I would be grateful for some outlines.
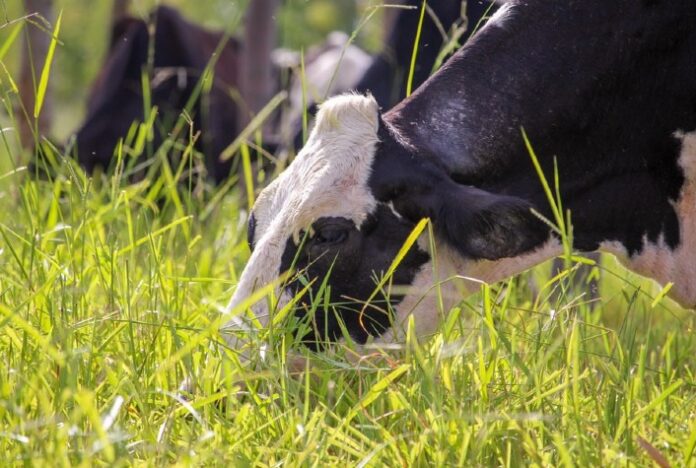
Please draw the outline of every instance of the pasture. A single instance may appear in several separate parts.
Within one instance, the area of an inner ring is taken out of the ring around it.
[[[121,171],[88,175],[73,161],[56,155],[48,177],[31,173],[31,154],[19,145],[16,84],[23,28],[29,23],[18,5],[0,0],[0,315],[0,464],[10,466],[184,465],[231,466],[696,466],[696,315],[665,298],[666,290],[627,271],[608,255],[589,267],[599,284],[600,298],[591,301],[586,288],[571,281],[583,259],[568,254],[564,271],[554,276],[548,263],[499,284],[485,284],[451,310],[444,310],[438,332],[425,340],[411,330],[405,343],[359,356],[349,343],[313,354],[296,341],[291,317],[276,321],[262,336],[269,345],[264,359],[254,354],[248,363],[227,345],[218,329],[225,321],[222,314],[249,255],[245,225],[253,195],[275,175],[273,171],[244,172],[245,184],[234,178],[218,186],[188,176],[187,165],[201,164],[191,145],[180,150],[192,160],[174,166],[160,153],[144,179],[132,181]],[[65,0],[53,66],[44,73],[56,92],[54,133],[61,139],[77,126],[83,110],[84,90],[97,71],[99,58],[84,59],[81,66],[70,61],[70,54],[88,44],[105,44],[106,9],[94,7],[94,22],[84,20],[86,1]],[[184,8],[185,15],[200,20],[239,22],[243,11],[209,0],[195,14]],[[330,7],[330,2],[288,2],[283,21],[308,21],[301,12]],[[317,38],[296,25],[283,29],[284,41],[296,47]],[[367,22],[358,39],[374,50],[380,34],[376,17]],[[135,1],[135,12],[146,13],[148,4]],[[242,145],[237,157],[248,158],[249,147]]]

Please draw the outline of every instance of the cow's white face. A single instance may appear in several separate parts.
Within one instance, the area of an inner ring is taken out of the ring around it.
[[[376,201],[367,188],[367,181],[377,142],[378,112],[376,103],[368,97],[348,95],[335,98],[327,102],[318,113],[315,126],[304,148],[286,170],[260,194],[255,204],[249,227],[249,242],[253,249],[251,257],[243,273],[229,308],[233,308],[255,289],[269,284],[279,276],[282,256],[288,240],[299,241],[301,233],[309,228],[318,218],[330,216],[347,219],[359,227],[376,205]]]
[[[524,240],[518,231],[528,227],[528,206],[510,197],[498,196],[474,188],[457,185],[436,167],[410,168],[402,153],[407,147],[381,132],[377,103],[370,96],[344,95],[329,100],[321,107],[307,144],[286,170],[259,195],[249,222],[249,242],[253,251],[227,310],[232,313],[231,328],[245,324],[238,316],[253,292],[275,282],[286,271],[297,271],[314,284],[301,302],[297,315],[302,316],[311,306],[321,283],[327,278],[330,310],[320,306],[311,321],[314,331],[305,337],[311,345],[312,337],[335,339],[341,336],[343,326],[357,342],[364,342],[369,335],[381,335],[413,313],[419,323],[419,332],[432,330],[438,321],[436,315],[466,290],[479,287],[474,283],[454,285],[451,281],[442,289],[435,286],[452,275],[480,270],[487,281],[506,268],[471,259],[510,257],[539,243],[544,232]],[[418,221],[426,217],[433,219],[436,237],[446,239],[432,261],[425,236],[408,252],[384,290],[375,295],[376,286]],[[306,284],[296,278],[274,288],[281,307]],[[268,300],[262,298],[250,308],[263,325],[269,322]],[[393,146],[379,140],[384,134]],[[452,234],[463,239],[451,239]]]
[[[413,225],[402,220],[384,205],[377,202],[367,185],[378,140],[378,105],[371,96],[345,95],[328,100],[319,110],[315,126],[304,148],[286,170],[258,196],[249,223],[249,242],[252,247],[252,254],[228,308],[231,313],[256,290],[277,280],[280,274],[291,268],[311,273],[313,278],[321,281],[328,272],[342,285],[334,286],[333,300],[346,302],[348,297],[363,301],[375,288],[375,275],[386,269],[401,244],[391,242],[395,238],[402,243]],[[395,278],[411,279],[425,260],[423,252],[410,254],[404,263],[410,264],[409,271],[399,270]],[[299,289],[296,280],[274,289],[282,305]],[[269,320],[268,301],[262,299],[251,308],[263,325]],[[323,321],[316,326],[332,330],[318,330],[320,334],[338,335],[340,329],[335,319],[329,319],[329,325]],[[354,326],[357,319],[354,307],[342,318]],[[231,325],[240,326],[242,321],[236,317]],[[355,334],[360,339],[366,334],[363,329]],[[371,262],[360,262],[364,258],[369,258]],[[369,323],[361,327],[370,330]]]

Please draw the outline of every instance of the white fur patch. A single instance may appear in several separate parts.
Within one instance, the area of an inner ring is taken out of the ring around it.
[[[368,187],[368,181],[378,139],[378,105],[371,96],[349,94],[335,97],[324,102],[317,115],[316,123],[305,146],[285,171],[260,194],[253,209],[256,225],[254,240],[255,248],[240,278],[238,285],[225,312],[237,315],[225,325],[237,329],[243,324],[238,307],[256,290],[270,284],[278,278],[282,255],[288,239],[307,228],[320,217],[329,216],[348,218],[359,227],[368,214],[374,210],[376,202]],[[268,308],[264,298],[251,307],[262,326],[268,323]]]
[[[682,141],[682,146],[679,162],[684,174],[685,180],[680,196],[674,207],[677,213],[680,229],[680,245],[675,249],[671,249],[661,238],[656,244],[645,239],[643,248],[639,254],[629,257],[625,248],[617,242],[602,243],[602,250],[612,253],[629,269],[654,280],[663,285],[670,282],[674,284],[668,295],[687,308],[696,308],[696,132],[688,133],[678,132],[674,135]]]

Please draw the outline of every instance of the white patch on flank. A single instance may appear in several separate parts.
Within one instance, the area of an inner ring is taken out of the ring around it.
[[[636,255],[629,257],[624,246],[616,242],[604,242],[600,248],[613,254],[628,268],[640,274],[653,279],[662,285],[674,283],[668,295],[687,308],[696,308],[696,132],[687,133],[677,132],[674,136],[682,140],[682,145],[679,163],[684,173],[685,181],[679,198],[674,205],[678,218],[680,229],[680,244],[673,250],[661,238],[656,244],[644,239],[643,249]]]
[[[246,326],[238,306],[255,291],[277,280],[282,257],[287,240],[307,228],[320,217],[328,216],[348,218],[359,226],[377,204],[369,189],[368,181],[378,139],[378,106],[373,97],[349,94],[332,98],[324,103],[317,114],[316,123],[305,146],[284,172],[259,195],[253,210],[256,221],[254,241],[255,247],[225,313],[234,315],[225,327],[233,329]],[[266,299],[262,299],[250,308],[264,327],[269,321]],[[276,297],[280,291],[275,287]]]

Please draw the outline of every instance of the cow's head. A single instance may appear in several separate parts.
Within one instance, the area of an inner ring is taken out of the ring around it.
[[[390,295],[385,287],[375,295],[375,287],[420,219],[430,218],[433,224],[440,263],[456,264],[455,269],[462,274],[462,262],[474,265],[481,259],[493,260],[516,255],[538,245],[546,234],[527,203],[517,198],[494,194],[454,182],[445,171],[409,147],[380,117],[377,104],[371,96],[343,95],[329,100],[321,106],[314,128],[305,147],[285,171],[259,195],[249,221],[248,237],[252,253],[228,309],[233,312],[256,290],[274,282],[281,273],[291,270],[298,273],[276,291],[284,304],[310,281],[311,286],[298,305],[298,314],[304,314],[322,285],[332,307],[319,307],[311,321],[314,331],[307,339],[317,336],[332,339],[342,336],[342,323],[355,341],[364,342],[369,335],[380,335],[393,325],[393,321],[410,313],[434,319],[433,301],[424,300],[433,285],[433,254],[424,240],[413,246],[402,260],[388,284],[409,287]],[[261,300],[251,308],[264,324],[269,314],[267,301]]]

